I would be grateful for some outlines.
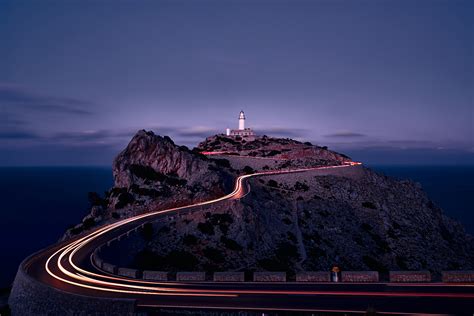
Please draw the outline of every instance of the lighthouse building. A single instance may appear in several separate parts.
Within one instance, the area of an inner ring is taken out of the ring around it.
[[[226,133],[227,136],[234,136],[249,137],[253,138],[255,135],[254,131],[250,128],[246,128],[245,125],[245,115],[243,110],[241,110],[239,115],[238,122],[238,129],[232,129],[227,128]]]

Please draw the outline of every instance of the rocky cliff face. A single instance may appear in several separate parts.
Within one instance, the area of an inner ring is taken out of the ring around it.
[[[169,270],[237,270],[281,270],[291,272],[303,270],[327,270],[334,264],[340,264],[343,269],[364,270],[429,269],[435,273],[447,269],[474,269],[474,242],[472,236],[466,234],[460,224],[446,217],[440,209],[430,201],[419,185],[409,181],[398,181],[359,166],[283,175],[253,178],[250,182],[251,192],[244,199],[227,201],[189,214],[182,215],[169,225],[148,233],[146,247],[135,257],[131,259],[131,266],[142,269]],[[236,176],[247,170],[275,169],[302,166],[340,165],[349,160],[346,156],[307,143],[264,137],[251,141],[231,140],[222,135],[209,138],[193,151],[175,145],[169,138],[157,136],[150,132],[140,131],[116,158],[113,167],[115,185],[104,200],[95,196],[92,212],[78,227],[79,232],[96,224],[178,204],[188,204],[193,201],[211,198],[229,191]],[[208,159],[197,151],[225,151],[239,154]]]
[[[333,264],[338,264],[345,270],[376,270],[382,272],[389,270],[430,270],[435,273],[448,269],[472,269],[474,265],[474,242],[460,224],[446,217],[440,208],[436,207],[417,184],[407,181],[397,181],[362,167],[355,167],[335,175],[312,172],[290,175],[266,176],[251,180],[251,193],[243,199],[182,217],[170,226],[155,233],[155,237],[135,260],[135,266],[153,269],[238,270],[266,270],[294,272],[304,270],[329,270]],[[175,260],[179,256],[187,260]]]
[[[97,225],[122,218],[126,218],[146,212],[190,203],[194,201],[200,201],[223,195],[233,187],[234,171],[216,159],[209,159],[200,153],[191,151],[186,146],[177,146],[168,136],[162,137],[150,132],[140,130],[132,139],[126,148],[115,158],[113,165],[114,187],[109,190],[103,198],[96,194],[90,194],[89,198],[92,205],[90,214],[85,217],[81,223],[68,230],[64,238],[79,234]]]

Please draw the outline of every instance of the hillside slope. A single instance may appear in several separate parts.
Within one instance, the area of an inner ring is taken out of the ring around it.
[[[320,170],[288,175],[264,176],[250,179],[251,191],[246,197],[201,209],[190,214],[181,215],[168,225],[151,232],[147,238],[146,247],[130,260],[130,267],[161,270],[235,270],[239,271],[262,270],[282,270],[292,272],[303,270],[326,270],[337,263],[344,269],[385,271],[391,269],[430,270],[436,273],[448,269],[472,269],[474,265],[474,242],[460,224],[446,217],[441,209],[432,203],[418,184],[408,181],[398,181],[359,166],[331,170]],[[104,199],[96,197],[92,211],[81,224],[69,231],[68,235],[79,233],[95,225],[157,209],[199,201],[222,195],[231,190],[236,175],[255,170],[337,165],[350,161],[348,157],[311,144],[285,139],[262,137],[252,141],[233,140],[222,135],[209,138],[192,151],[176,145],[167,137],[161,137],[149,132],[139,131],[124,151],[117,156],[113,166],[115,185]],[[207,157],[199,153],[206,151],[218,154]]]

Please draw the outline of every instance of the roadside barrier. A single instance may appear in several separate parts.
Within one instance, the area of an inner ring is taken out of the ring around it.
[[[469,270],[471,271],[465,270],[467,271],[443,271],[442,274],[442,281],[446,283],[474,283],[474,270]]]
[[[213,275],[213,281],[218,282],[243,282],[245,281],[245,277],[244,272],[215,272]]]
[[[422,282],[431,282],[431,275],[429,271],[391,271],[390,270],[389,275],[390,282],[397,283],[401,283]]]
[[[286,273],[284,272],[254,272],[253,276],[253,280],[256,282],[286,282]]]
[[[304,272],[298,272],[296,275],[296,282],[330,282],[330,272],[328,271],[306,271]]]
[[[353,283],[366,282],[371,283],[380,281],[379,280],[379,273],[376,271],[342,271],[341,275],[342,281],[343,282],[355,282]]]

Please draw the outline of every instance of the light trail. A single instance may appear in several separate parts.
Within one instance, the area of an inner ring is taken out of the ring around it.
[[[243,181],[248,178],[258,176],[283,174],[337,168],[342,168],[351,166],[360,165],[360,163],[354,162],[348,162],[343,165],[318,167],[276,171],[260,172],[240,176],[236,179],[236,183],[233,192],[218,198],[196,203],[189,205],[152,212],[125,219],[109,225],[105,226],[62,247],[51,255],[46,261],[45,266],[47,273],[57,280],[76,286],[102,291],[133,294],[174,295],[230,296],[235,296],[236,291],[228,290],[207,290],[168,288],[161,286],[172,284],[168,283],[136,280],[95,273],[81,268],[74,263],[74,256],[80,250],[95,239],[119,227],[139,220],[194,207],[207,205],[230,199],[243,197]],[[287,294],[292,293],[300,295],[314,295],[320,292],[304,292],[272,291],[273,294]],[[50,267],[51,263],[55,261],[56,266],[63,275],[73,279],[70,280],[55,273]],[[240,294],[260,294],[269,293],[266,291],[258,291],[246,290],[237,292]],[[62,264],[65,257],[73,270],[71,271]],[[151,284],[156,286],[133,285],[129,283]],[[107,279],[112,281],[105,281],[102,279]],[[178,282],[174,284],[183,284]],[[162,285],[158,287],[155,285]]]
[[[294,173],[329,169],[344,168],[361,165],[361,163],[349,161],[342,165],[261,172],[239,176],[236,180],[234,189],[231,193],[215,199],[140,215],[119,221],[100,228],[62,247],[49,256],[45,264],[45,269],[50,276],[57,280],[75,286],[100,291],[136,295],[179,296],[210,297],[235,297],[247,294],[268,295],[298,295],[339,296],[344,297],[353,296],[358,297],[363,296],[386,297],[420,297],[443,298],[465,298],[474,299],[474,293],[429,293],[405,292],[348,291],[280,290],[225,289],[216,290],[210,289],[187,288],[182,285],[190,286],[190,283],[180,282],[157,282],[149,280],[140,280],[107,274],[99,268],[95,268],[103,273],[97,273],[83,269],[74,262],[75,257],[79,251],[98,238],[103,237],[122,226],[136,222],[136,226],[126,232],[131,231],[144,224],[142,220],[150,219],[156,216],[175,212],[186,209],[213,204],[222,201],[245,197],[243,184],[245,180],[251,177]],[[55,269],[61,272],[56,274]],[[169,286],[179,286],[174,288]]]

